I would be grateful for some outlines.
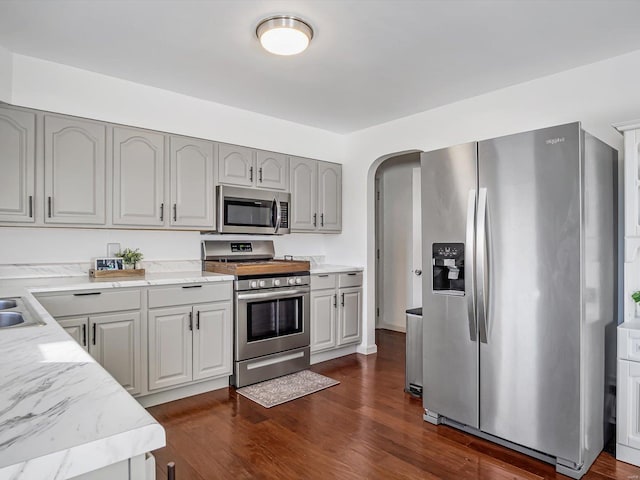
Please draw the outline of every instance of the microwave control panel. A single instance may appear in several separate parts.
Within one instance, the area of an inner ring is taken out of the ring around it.
[[[288,208],[289,206],[288,202],[280,202],[281,212],[281,221],[280,228],[289,228],[289,212]]]

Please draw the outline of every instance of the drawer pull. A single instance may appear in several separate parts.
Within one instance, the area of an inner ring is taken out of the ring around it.
[[[82,345],[86,347],[87,345],[87,338],[86,323],[83,323],[82,326]]]
[[[321,274],[317,276],[320,278],[326,278],[330,276],[327,274]]]
[[[356,273],[347,273],[348,276],[355,276],[358,274]]]
[[[88,292],[86,293],[75,293],[72,295],[77,296],[88,296],[99,295],[103,292]]]
[[[188,286],[182,286],[183,289],[200,288],[202,288],[202,285],[192,285]]]
[[[94,323],[92,327],[92,338],[93,336],[92,343],[94,345],[96,345],[96,323]]]

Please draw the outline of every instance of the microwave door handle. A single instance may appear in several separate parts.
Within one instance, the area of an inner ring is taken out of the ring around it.
[[[275,205],[276,209],[276,221],[274,233],[278,233],[281,224],[282,216],[281,208],[280,203],[277,198],[278,197],[274,197],[273,201]]]

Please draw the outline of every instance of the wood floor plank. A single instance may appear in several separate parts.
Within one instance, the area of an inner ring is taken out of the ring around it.
[[[404,333],[376,331],[378,354],[369,356],[352,355],[313,366],[312,370],[340,381],[339,385],[267,410],[235,392],[231,387],[150,408],[149,412],[166,428],[167,446],[156,451],[157,479],[166,480],[166,463],[175,460],[178,480],[245,479],[325,479],[350,480],[363,478],[405,480],[414,479],[441,480],[559,480],[568,478],[556,473],[553,466],[446,426],[435,426],[422,421],[422,401],[404,393]],[[616,461],[609,453],[601,453],[584,480],[619,480],[640,479],[640,468]]]

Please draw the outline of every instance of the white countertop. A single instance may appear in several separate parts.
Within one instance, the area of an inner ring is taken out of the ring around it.
[[[44,321],[45,325],[0,330],[0,479],[41,480],[70,478],[164,446],[165,442],[164,430],[129,393],[124,390],[97,362],[70,337],[33,297],[31,292],[144,286],[233,280],[232,276],[198,272],[148,274],[144,279],[119,280],[70,277],[0,280],[0,298],[22,296],[33,313]]]
[[[631,321],[625,322],[617,326],[619,327],[616,327],[620,329],[635,330],[640,330],[640,320],[633,320]]]
[[[340,273],[351,272],[361,272],[365,269],[363,267],[353,266],[338,265],[324,264],[311,264],[310,274]]]

